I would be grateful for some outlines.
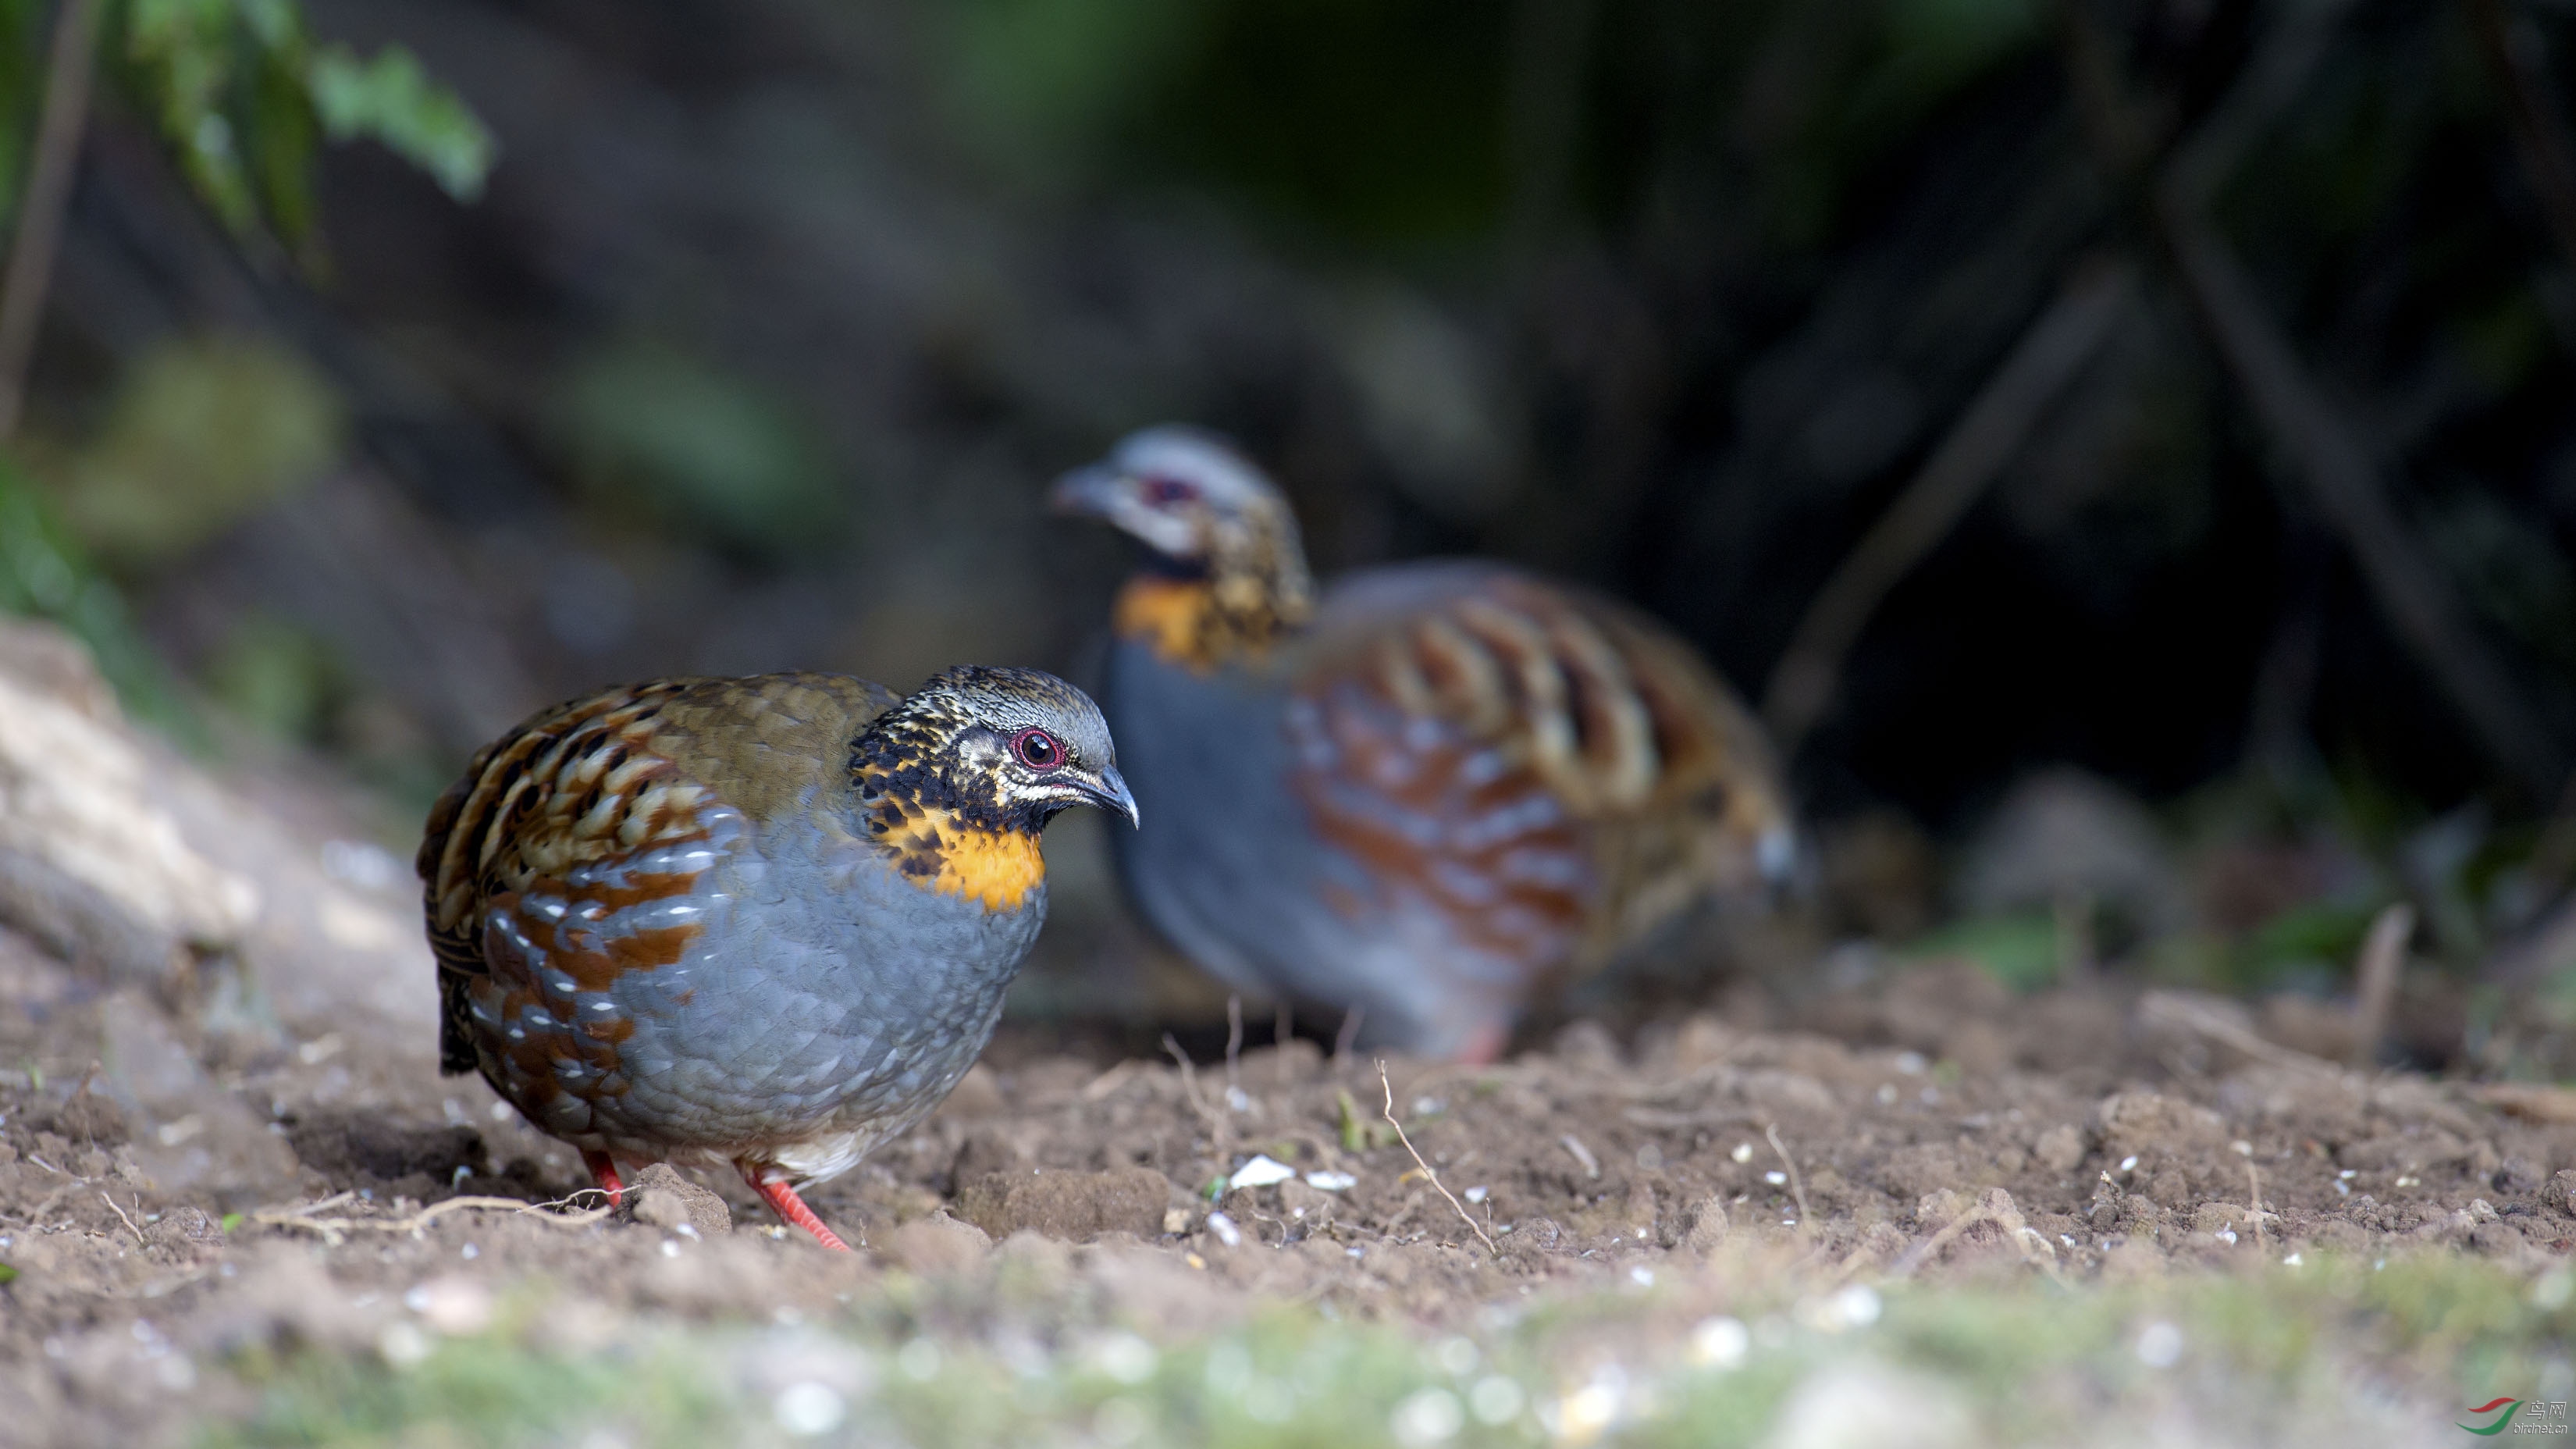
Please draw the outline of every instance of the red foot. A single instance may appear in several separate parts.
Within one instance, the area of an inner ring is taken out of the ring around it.
[[[605,1152],[586,1150],[582,1153],[584,1163],[593,1175],[597,1185],[607,1196],[612,1209],[622,1207],[624,1186],[611,1158]]]
[[[826,1249],[847,1252],[852,1250],[803,1201],[783,1176],[766,1177],[761,1169],[742,1167],[741,1171],[745,1180],[773,1209],[785,1223],[805,1229]]]

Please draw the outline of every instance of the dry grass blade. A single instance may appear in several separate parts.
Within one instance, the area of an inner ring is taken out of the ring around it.
[[[1398,1138],[1432,1186],[1451,1206],[1461,1221],[1465,1222],[1492,1255],[1499,1257],[1499,1250],[1494,1241],[1466,1209],[1459,1199],[1440,1182],[1436,1172],[1413,1145],[1392,1109],[1392,1091],[1384,1061],[1377,1062],[1383,1096],[1382,1115],[1394,1130]]]
[[[1575,1135],[1568,1133],[1560,1137],[1560,1143],[1582,1166],[1588,1178],[1597,1180],[1602,1174],[1598,1158]]]
[[[1244,1039],[1244,1028],[1241,996],[1229,994],[1227,1007],[1229,1031],[1225,1058],[1228,1105],[1233,1106],[1240,1093],[1240,1057]]]
[[[1796,1165],[1776,1129],[1776,1124],[1765,1123],[1764,1135],[1783,1163],[1790,1187],[1799,1212],[1799,1230],[1802,1235],[1811,1235],[1817,1231],[1809,1203],[1804,1192],[1802,1178]]]
[[[2263,1222],[2264,1214],[2260,1192],[2258,1168],[2250,1159],[2245,1163],[2249,1181],[2250,1221],[2257,1251],[2266,1251],[2267,1243]]]
[[[2415,924],[2415,910],[2409,903],[2397,902],[2383,909],[2372,923],[2357,963],[2357,995],[2352,1065],[2365,1068],[2374,1058],[2380,1041],[2386,1031],[2408,942]]]

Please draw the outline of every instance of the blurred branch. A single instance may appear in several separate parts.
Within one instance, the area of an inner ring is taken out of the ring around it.
[[[2576,266],[2576,143],[2552,98],[2548,80],[2527,22],[2518,25],[2500,0],[2464,0],[2483,57],[2505,97],[2508,122],[2518,157],[2558,245],[2571,266]]]
[[[2266,312],[2235,254],[2206,219],[2205,206],[2244,149],[2297,95],[2314,69],[2348,0],[2320,0],[2291,10],[2265,38],[2236,84],[2194,136],[2173,151],[2150,185],[2149,210],[2195,313],[2254,414],[2356,562],[2376,604],[2495,761],[2538,799],[2554,799],[2566,779],[2565,758],[2501,660],[2480,636],[2450,583],[2423,551],[2395,505],[2379,466],[2301,363],[2284,329]],[[2114,73],[2075,71],[2078,86],[2122,84]],[[2089,20],[2077,6],[2071,12],[2079,27]]]
[[[2164,160],[2161,182],[2169,194],[2195,208],[2205,205],[2232,173],[2250,147],[2304,89],[2356,0],[2292,0],[2228,91]],[[2092,77],[2097,85],[2117,77]]]
[[[54,28],[44,103],[26,191],[21,202],[5,278],[0,278],[0,439],[13,434],[23,405],[26,377],[43,311],[87,115],[101,0],[64,0]]]
[[[2450,584],[2420,548],[2352,427],[2340,417],[2307,373],[2281,328],[2263,309],[2239,262],[2213,228],[2198,213],[2159,198],[2158,224],[2193,307],[2251,409],[2352,554],[2376,603],[2491,756],[2539,799],[2553,799],[2565,778],[2564,758],[2502,663],[2476,631]]]
[[[1782,755],[1794,752],[1832,702],[1845,657],[1888,593],[1941,542],[2019,450],[2038,420],[2098,349],[2134,289],[2135,271],[2122,261],[2096,261],[2082,266],[2013,347],[1919,471],[1843,561],[1810,605],[1769,679],[1761,709]]]
[[[2172,149],[2150,179],[2138,164],[2139,150],[2104,129],[2099,118],[2140,114],[2116,65],[2099,62],[2108,50],[2077,45],[2068,73],[2106,167],[2148,185],[2147,209],[2197,318],[2255,416],[2357,564],[2377,607],[2494,760],[2539,800],[2554,799],[2567,778],[2564,756],[2498,656],[2479,634],[2451,584],[2417,543],[2359,435],[2310,376],[2281,326],[2266,312],[2233,252],[2206,219],[2206,207],[2244,152],[2303,90],[2353,0],[2313,0],[2291,6],[2262,39],[2233,86],[2193,134]],[[2071,3],[2065,13],[2076,37],[2093,36],[2094,21],[2082,3]]]

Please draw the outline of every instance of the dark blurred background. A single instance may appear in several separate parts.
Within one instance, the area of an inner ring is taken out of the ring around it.
[[[1114,538],[1043,515],[1044,483],[1138,424],[1185,418],[1234,432],[1294,495],[1320,572],[1436,552],[1521,559],[1635,601],[1686,632],[1775,723],[1812,831],[1814,887],[1781,951],[1843,969],[1962,952],[2023,985],[2087,965],[2297,999],[2343,993],[2365,927],[2392,900],[2417,908],[2411,1051],[2509,1057],[2576,1013],[2565,772],[2576,749],[2576,188],[2569,0],[1513,0],[771,0],[620,5],[591,0],[0,0],[0,177],[15,237],[59,236],[48,286],[10,274],[26,360],[0,316],[0,387],[25,397],[0,481],[0,606],[61,618],[97,648],[132,708],[236,771],[346,783],[396,855],[469,750],[534,706],[622,677],[812,666],[908,684],[951,660],[1027,662],[1082,675],[1127,558]],[[1059,927],[1020,1011],[1134,1014],[1155,1004],[1085,823],[1058,841]],[[95,85],[69,143],[43,117],[67,15],[93,21]]]

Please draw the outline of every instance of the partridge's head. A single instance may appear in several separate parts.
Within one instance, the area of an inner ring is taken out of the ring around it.
[[[1080,690],[1047,672],[1014,668],[958,666],[940,672],[872,724],[858,740],[852,765],[865,798],[882,806],[877,816],[897,818],[925,807],[974,830],[1034,835],[1059,810],[1078,805],[1100,806],[1137,823],[1137,804],[1118,770],[1109,730],[1094,702]]]
[[[1253,464],[1215,433],[1182,425],[1162,425],[1130,434],[1104,460],[1061,477],[1050,495],[1056,511],[1100,518],[1145,543],[1173,574],[1206,581],[1218,607],[1249,616],[1261,612],[1282,625],[1302,622],[1311,611],[1312,587],[1295,518],[1283,493]]]

